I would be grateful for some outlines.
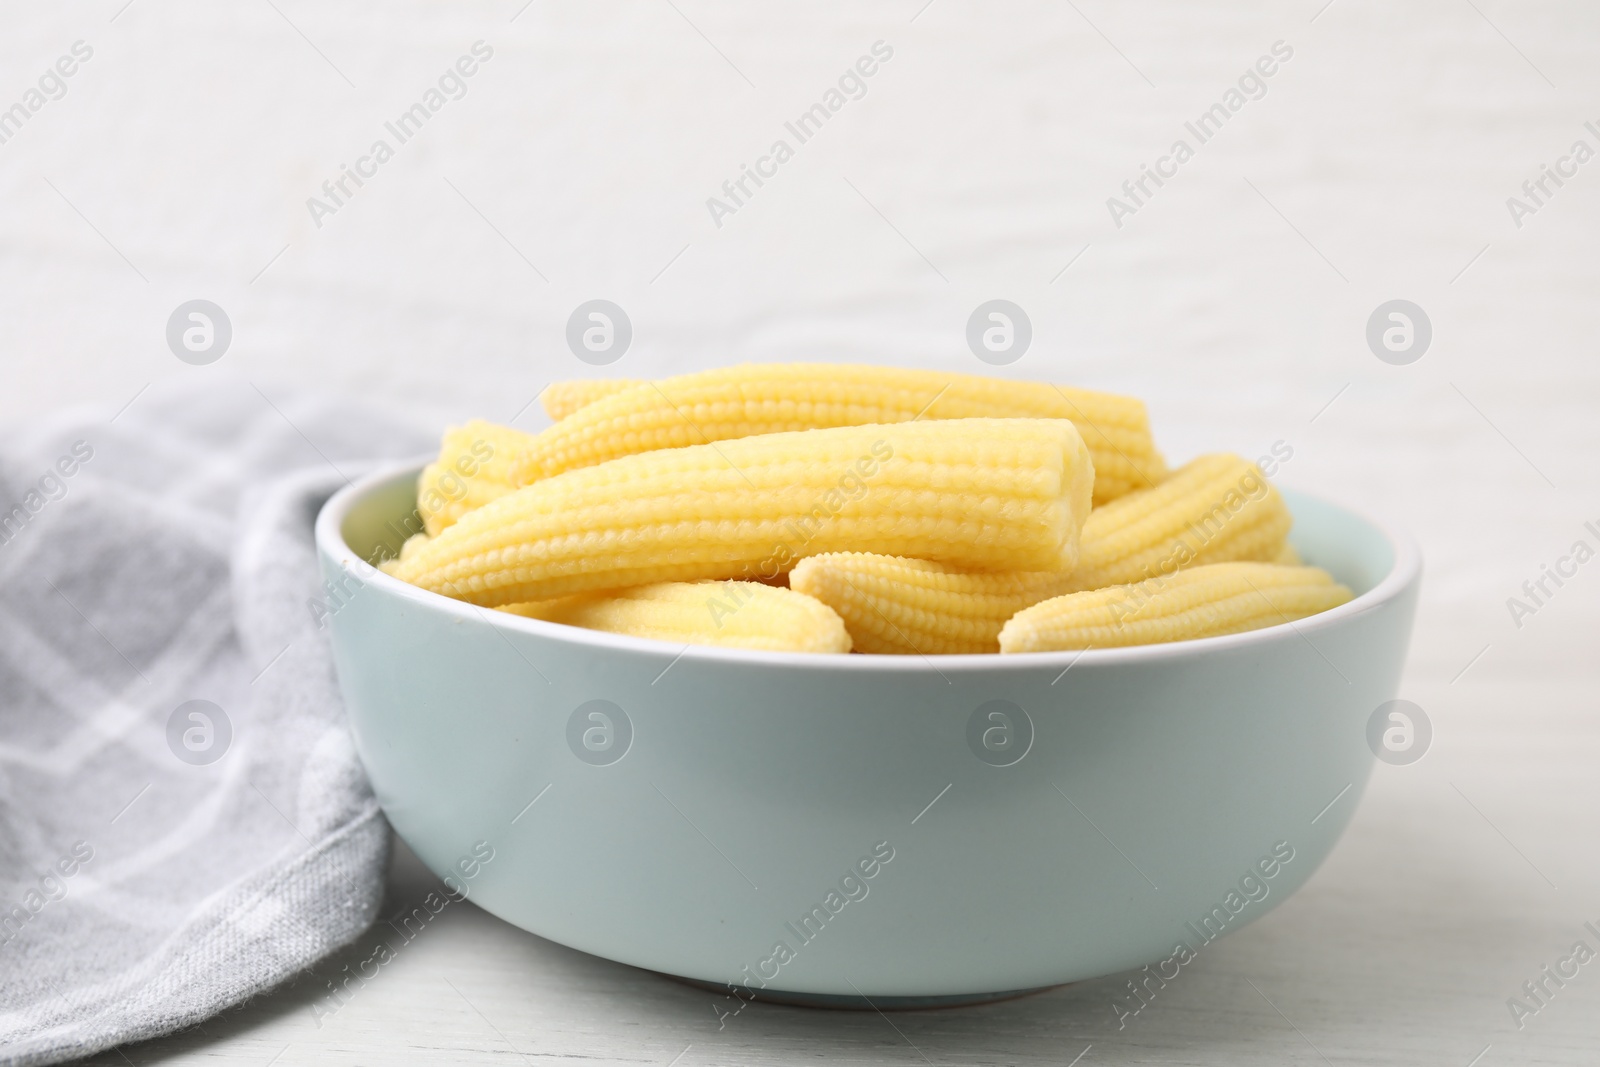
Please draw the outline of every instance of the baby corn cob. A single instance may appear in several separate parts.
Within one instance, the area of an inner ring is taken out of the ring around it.
[[[535,436],[478,419],[446,430],[438,458],[423,469],[418,486],[418,509],[428,535],[436,535],[464,515],[511,491],[510,473],[514,457],[531,447]]]
[[[641,384],[642,380],[626,379],[580,379],[551,383],[541,395],[542,406],[552,420],[559,421],[595,401]]]
[[[870,551],[923,558],[974,569],[1069,569],[1078,557],[1078,531],[1089,509],[1094,472],[1085,444],[1070,422],[1058,419],[959,420],[858,426],[761,436],[629,456],[539,481],[467,514],[399,565],[397,577],[435,592],[491,607],[598,589],[613,589],[671,580],[773,577],[806,556],[839,551]]]
[[[790,587],[825,603],[843,618],[855,651],[867,653],[915,654],[996,653],[1001,627],[1019,611],[1072,589],[1070,572],[1050,571],[969,572],[931,561],[863,553],[838,553],[805,558],[790,572]]]
[[[1002,628],[999,639],[1001,653],[1075,650],[1160,643],[1231,634],[1297,620],[1338,606],[1351,598],[1351,591],[1319,568],[1286,566],[1269,563],[1236,562],[1197,566],[1158,580],[1073,593],[1050,599],[1018,613]]]
[[[507,606],[501,610],[526,617],[590,629],[680,643],[775,651],[849,653],[852,644],[841,619],[832,609],[809,596],[748,581],[661,582],[620,592],[576,594],[547,601]]]
[[[394,575],[402,562],[415,556],[419,550],[431,540],[426,533],[419,533],[411,536],[402,544],[398,554],[379,563],[378,568],[386,574]]]
[[[854,365],[794,364],[737,366],[637,385],[589,402],[537,436],[534,447],[520,457],[510,475],[519,486],[629,454],[736,439],[760,434],[854,425],[980,417],[1067,419],[1076,426],[1093,456],[1095,470],[1094,499],[1097,504],[1161,481],[1167,470],[1152,441],[1145,408],[1137,399],[1041,383],[1007,381],[962,374]],[[568,383],[571,397],[581,395],[576,383]],[[566,394],[560,394],[557,407],[565,411]],[[616,383],[586,383],[590,389]]]
[[[1213,454],[1198,458],[1171,474],[1161,485],[1130,494],[1093,511],[1084,526],[1079,564],[1073,575],[1075,589],[1084,590],[1156,578],[1182,567],[1232,561],[1271,561],[1282,551],[1292,518],[1281,496],[1253,463],[1232,454]]]

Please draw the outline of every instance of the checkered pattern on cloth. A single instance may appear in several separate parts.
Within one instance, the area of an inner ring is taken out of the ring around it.
[[[322,501],[371,462],[426,452],[431,442],[420,427],[351,403],[269,397],[245,381],[207,376],[208,385],[150,389],[117,415],[67,417],[0,445],[0,1064],[50,1064],[189,1026],[280,982],[358,936],[373,920],[381,901],[389,831],[366,783],[346,727],[328,643],[308,605],[319,589],[311,526]],[[222,709],[198,719],[173,712],[196,699]]]

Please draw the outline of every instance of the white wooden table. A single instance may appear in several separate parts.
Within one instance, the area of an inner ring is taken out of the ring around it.
[[[588,373],[560,339],[573,307],[600,295],[628,308],[635,347],[605,374],[657,375],[745,359],[831,358],[977,370],[962,328],[980,300],[1017,300],[1033,318],[1034,348],[1008,372],[1144,394],[1168,454],[1294,446],[1282,480],[1387,510],[1419,534],[1429,567],[1404,695],[1429,711],[1437,738],[1420,764],[1380,768],[1345,840],[1307,888],[1262,921],[1220,941],[1121,1031],[1104,980],[988,1007],[892,1016],[752,1006],[720,1031],[709,994],[540,941],[467,906],[448,910],[334,1016],[313,1013],[334,974],[372,953],[374,933],[303,980],[186,1034],[99,1057],[94,1063],[380,1064],[485,1062],[1047,1064],[1588,1064],[1600,1059],[1600,963],[1587,966],[1518,1031],[1505,1003],[1600,921],[1600,737],[1593,635],[1600,629],[1600,566],[1586,567],[1519,630],[1505,602],[1600,516],[1600,372],[1594,358],[1600,163],[1587,163],[1516,226],[1505,202],[1587,133],[1600,93],[1600,9],[1580,1],[1445,0],[1401,7],[1358,0],[1237,3],[915,0],[774,7],[713,0],[395,2],[73,0],[6,13],[0,60],[10,94],[79,37],[97,50],[70,87],[0,149],[0,311],[7,321],[0,419],[90,402],[115,409],[152,382],[199,374],[237,374],[273,391],[324,387],[455,417],[514,418],[548,380]],[[322,183],[480,37],[496,50],[469,90],[320,229],[305,205]],[[704,204],[879,39],[896,50],[869,86],[719,229]],[[1119,228],[1106,206],[1279,40],[1295,56]],[[172,308],[201,295],[228,309],[234,348],[213,368],[178,365],[161,335]],[[1372,309],[1398,296],[1422,304],[1435,326],[1432,350],[1405,368],[1378,362],[1363,337]],[[391,908],[414,903],[428,879],[402,855],[392,875]]]
[[[1347,836],[1309,886],[1264,919],[1215,943],[1120,1031],[1111,1005],[1117,979],[1097,980],[991,1006],[908,1013],[832,1012],[755,1004],[721,1026],[713,1008],[721,998],[659,976],[593,958],[524,933],[469,905],[448,908],[409,943],[389,932],[396,958],[330,1015],[327,984],[371,956],[382,934],[377,929],[297,983],[183,1035],[124,1050],[133,1064],[378,1064],[495,1063],[786,1064],[802,1062],[980,1064],[1143,1064],[1470,1064],[1589,1064],[1600,1047],[1600,961],[1583,968],[1519,1032],[1505,1003],[1581,939],[1600,949],[1584,922],[1600,923],[1600,792],[1595,783],[1600,737],[1593,686],[1577,674],[1495,670],[1481,663],[1451,686],[1449,670],[1413,669],[1404,691],[1430,712],[1438,734],[1424,760],[1408,767],[1380,766]],[[435,882],[404,850],[393,863],[388,914],[415,906]],[[126,1064],[114,1051],[89,1062]]]

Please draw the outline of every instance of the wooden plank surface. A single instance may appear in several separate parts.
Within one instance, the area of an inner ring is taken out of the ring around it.
[[[331,1014],[327,983],[374,954],[376,931],[301,981],[186,1034],[125,1050],[135,1064],[536,1063],[711,1064],[883,1063],[986,1064],[1096,1064],[1469,1064],[1591,1064],[1600,1038],[1600,968],[1584,968],[1518,1031],[1505,1002],[1588,934],[1584,922],[1600,923],[1600,854],[1585,844],[1600,840],[1600,722],[1590,679],[1576,675],[1469,674],[1452,686],[1446,673],[1422,670],[1407,680],[1412,699],[1435,712],[1436,744],[1420,763],[1379,769],[1345,839],[1307,887],[1260,921],[1215,943],[1120,1030],[1112,1004],[1117,978],[1088,982],[997,1005],[912,1013],[828,1012],[757,1004],[719,1023],[715,996],[656,975],[586,956],[510,927],[470,905],[448,908],[409,943],[396,943],[395,959]],[[391,910],[411,907],[434,882],[403,848],[396,856],[390,886]],[[108,1065],[126,1062],[112,1052],[90,1062]]]

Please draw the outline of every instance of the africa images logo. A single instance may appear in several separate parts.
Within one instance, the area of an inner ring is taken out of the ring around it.
[[[1193,121],[1184,123],[1185,132],[1195,140],[1192,146],[1185,137],[1175,138],[1168,153],[1157,158],[1153,167],[1142,163],[1140,176],[1122,182],[1123,197],[1110,196],[1106,203],[1112,221],[1118,230],[1123,227],[1125,218],[1137,214],[1169,180],[1178,176],[1180,167],[1195,157],[1198,147],[1213,139],[1233,116],[1243,110],[1247,103],[1265,98],[1269,90],[1267,80],[1294,56],[1294,48],[1282,40],[1272,43],[1269,55],[1263,55],[1237,79],[1236,87],[1228,88],[1217,103],[1212,104]]]
[[[1184,923],[1184,936],[1175,941],[1171,955],[1157,963],[1144,966],[1137,977],[1126,982],[1126,995],[1119,995],[1113,1000],[1112,1009],[1120,1029],[1126,1028],[1128,1018],[1136,1016],[1154,1000],[1157,992],[1181,975],[1182,969],[1198,958],[1200,950],[1227,931],[1228,927],[1252,904],[1258,904],[1270,896],[1272,880],[1295,858],[1296,852],[1290,843],[1281,840],[1273,844],[1269,853],[1262,856],[1241,875],[1219,903],[1198,919]]]
[[[780,975],[782,968],[793,962],[804,948],[819,937],[850,903],[864,901],[870,893],[870,882],[896,857],[895,849],[886,839],[871,846],[870,854],[860,858],[806,911],[796,919],[783,924],[784,934],[776,939],[769,953],[755,963],[742,968],[743,981],[728,982],[728,987],[733,996],[744,1003],[754,998],[754,990],[765,988]],[[742,1010],[743,1003],[732,1012],[713,1009],[724,1027],[726,1018]]]
[[[796,156],[796,147],[810,141],[833,116],[841,111],[851,100],[859,100],[868,94],[868,82],[894,55],[894,47],[880,39],[872,44],[869,55],[862,55],[838,77],[836,84],[824,92],[820,101],[811,105],[793,120],[784,123],[784,129],[794,140],[793,146],[783,136],[775,139],[766,153],[756,158],[753,167],[742,163],[739,175],[723,182],[720,196],[707,197],[706,204],[711,220],[719,230],[724,224],[724,218],[736,214],[767,181],[777,176],[781,166]]]

